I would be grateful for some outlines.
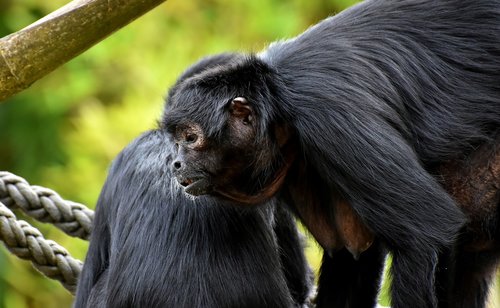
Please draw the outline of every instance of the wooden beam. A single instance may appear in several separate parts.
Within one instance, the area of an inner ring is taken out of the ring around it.
[[[68,4],[21,30],[0,39],[0,102],[26,88],[64,63],[75,57],[106,37],[155,7],[166,0],[74,0]]]

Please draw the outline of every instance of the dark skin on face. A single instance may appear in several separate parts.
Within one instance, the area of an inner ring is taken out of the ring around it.
[[[227,125],[227,137],[220,143],[207,139],[202,129],[197,123],[189,122],[175,127],[174,140],[178,146],[178,155],[172,166],[179,183],[184,187],[186,192],[195,196],[209,193],[216,194],[224,198],[238,203],[251,205],[261,203],[268,199],[277,192],[283,182],[287,170],[290,166],[291,160],[283,165],[272,180],[255,194],[251,195],[242,192],[234,186],[244,180],[245,171],[257,164],[255,157],[265,155],[265,150],[255,149],[253,141],[256,135],[253,110],[247,100],[242,97],[236,97],[228,104],[227,111],[229,115]],[[286,136],[278,131],[279,144],[284,144]]]
[[[228,117],[226,137],[221,143],[208,139],[199,124],[188,121],[175,127],[174,140],[178,146],[178,156],[171,165],[180,185],[184,187],[186,193],[196,196],[210,194],[244,205],[256,205],[264,202],[276,194],[282,187],[292,166],[298,171],[300,180],[301,163],[296,160],[296,148],[289,128],[284,125],[275,125],[271,131],[274,136],[269,136],[263,146],[256,145],[254,141],[256,137],[256,123],[257,117],[247,99],[243,97],[236,97],[227,104]],[[321,203],[315,197],[310,195],[313,189],[304,187],[303,182],[298,184],[293,197],[308,204],[297,209],[299,215],[319,243],[329,251],[340,249],[346,247],[355,258],[372,245],[374,237],[346,201],[335,201],[335,227],[328,223],[328,218],[321,215],[315,215],[316,209],[319,214]],[[255,172],[267,172],[270,167],[269,162],[279,165],[265,183],[250,193],[241,188]]]

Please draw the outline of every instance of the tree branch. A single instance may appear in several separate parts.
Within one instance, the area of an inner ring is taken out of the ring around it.
[[[0,39],[0,101],[4,100],[14,94],[28,87],[34,82],[81,53],[109,35],[166,0],[75,0],[70,3],[48,15],[27,27],[19,31]]]

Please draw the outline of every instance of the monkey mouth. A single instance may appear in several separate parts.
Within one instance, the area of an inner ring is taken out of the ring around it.
[[[210,182],[207,178],[203,177],[196,177],[192,178],[179,178],[177,179],[179,183],[184,189],[185,193],[195,196],[198,196],[210,193],[211,191],[211,186]]]
[[[179,181],[180,185],[184,187],[186,187],[192,184],[195,181],[192,179],[186,179]]]

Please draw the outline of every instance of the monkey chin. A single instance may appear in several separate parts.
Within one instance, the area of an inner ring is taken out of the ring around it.
[[[217,186],[213,187],[212,192],[215,195],[223,199],[228,200],[237,204],[249,206],[253,206],[265,203],[272,198],[278,191],[282,186],[288,170],[291,164],[292,159],[282,167],[276,174],[273,180],[271,181],[259,191],[254,193],[248,193],[243,190],[233,187],[229,185],[221,187]]]

